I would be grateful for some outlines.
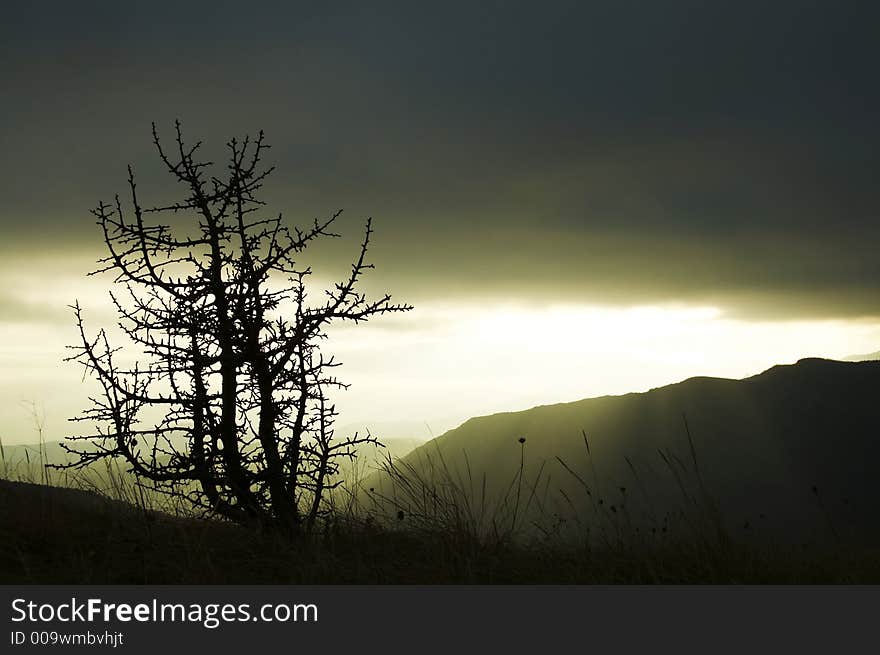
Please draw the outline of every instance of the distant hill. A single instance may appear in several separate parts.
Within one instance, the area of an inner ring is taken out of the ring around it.
[[[475,418],[429,442],[403,459],[405,464],[421,471],[448,469],[450,476],[482,494],[484,474],[489,498],[508,494],[520,464],[520,438],[524,438],[525,481],[534,480],[543,463],[544,469],[535,493],[544,499],[543,515],[574,506],[585,512],[601,498],[604,513],[612,505],[626,508],[627,519],[646,528],[661,525],[665,516],[705,497],[700,484],[717,505],[728,529],[748,534],[758,532],[805,541],[843,534],[874,534],[880,511],[880,362],[851,363],[807,358],[793,365],[777,366],[745,380],[698,377],[643,393],[601,397]],[[370,483],[389,495],[389,479],[379,474]],[[695,466],[685,427],[686,416],[698,464]],[[581,432],[588,437],[589,455]]]
[[[854,362],[871,361],[875,361],[880,360],[880,351],[875,352],[861,355],[854,355],[843,358],[842,362],[843,361]]]

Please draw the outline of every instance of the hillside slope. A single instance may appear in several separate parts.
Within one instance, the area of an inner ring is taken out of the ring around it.
[[[812,540],[843,534],[871,534],[880,511],[880,441],[878,433],[880,362],[852,363],[808,358],[791,365],[774,367],[744,381],[701,377],[642,393],[595,398],[472,419],[414,451],[404,462],[421,470],[436,469],[441,458],[453,477],[481,490],[484,473],[489,496],[508,493],[520,465],[521,446],[526,464],[524,480],[535,480],[543,463],[541,491],[545,498],[543,513],[560,509],[559,489],[581,510],[602,498],[605,508],[613,504],[629,507],[628,519],[654,525],[691,502],[705,497],[699,483],[718,506],[729,530],[764,530],[778,537]],[[389,481],[381,474],[370,483],[388,493]],[[591,497],[557,457],[580,476],[593,493]],[[695,447],[696,467],[685,427],[685,417]],[[589,455],[581,432],[589,438]]]

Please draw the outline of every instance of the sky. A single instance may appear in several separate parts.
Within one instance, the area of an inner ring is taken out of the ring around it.
[[[10,442],[33,440],[30,403],[38,404],[53,439],[85,402],[80,370],[60,361],[74,336],[68,304],[79,298],[96,328],[112,320],[106,306],[107,279],[85,278],[103,245],[88,209],[124,190],[126,164],[135,166],[144,194],[166,199],[170,191],[151,147],[150,122],[170,137],[174,119],[218,157],[227,138],[265,129],[277,171],[265,189],[270,206],[300,225],[344,207],[341,227],[348,238],[313,254],[329,280],[345,271],[364,219],[372,215],[376,230],[370,286],[416,306],[411,313],[331,335],[351,389],[338,400],[347,423],[403,422],[429,435],[469,416],[603,394],[642,390],[694,375],[743,376],[808,355],[837,357],[880,350],[880,230],[878,173],[880,88],[876,83],[878,9],[870,2],[582,1],[578,2],[384,3],[22,3],[5,9],[0,25],[2,192],[0,204],[0,436]]]

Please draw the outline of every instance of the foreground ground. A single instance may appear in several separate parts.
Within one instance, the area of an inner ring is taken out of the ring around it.
[[[543,543],[530,546],[480,542],[457,535],[413,533],[405,528],[381,529],[365,525],[328,530],[310,539],[291,544],[271,535],[261,535],[218,522],[176,518],[107,499],[93,493],[20,482],[0,481],[0,583],[163,584],[210,584],[233,583],[287,584],[604,583],[880,583],[880,552],[865,549],[783,550],[702,543],[670,543],[655,547],[617,545],[590,550]]]

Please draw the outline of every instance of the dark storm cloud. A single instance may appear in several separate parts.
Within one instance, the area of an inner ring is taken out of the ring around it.
[[[264,127],[270,136],[278,172],[269,192],[275,205],[305,220],[343,205],[352,219],[372,213],[377,218],[379,279],[415,300],[429,296],[621,302],[713,301],[742,313],[781,316],[880,315],[880,272],[874,252],[880,234],[877,113],[880,99],[873,68],[880,55],[874,33],[880,11],[860,2],[681,2],[436,3],[306,6],[242,9],[243,4],[62,4],[7,10],[2,31],[4,98],[2,109],[4,254],[93,247],[96,235],[85,209],[122,188],[124,163],[135,162],[148,185],[159,179],[148,139],[148,122],[182,118],[193,137],[220,144],[231,134]]]

